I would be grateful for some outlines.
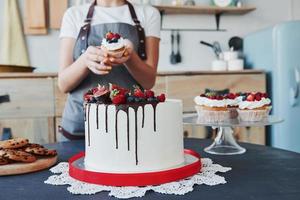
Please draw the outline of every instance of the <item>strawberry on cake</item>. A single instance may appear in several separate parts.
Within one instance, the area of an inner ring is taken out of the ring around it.
[[[257,93],[253,92],[251,93],[247,93],[243,96],[243,100],[239,103],[239,108],[237,109],[239,116],[240,120],[245,121],[260,121],[267,118],[271,109],[271,101],[267,93],[255,92]]]
[[[110,31],[105,36],[102,41],[101,48],[102,48],[109,52],[109,54],[117,58],[118,58],[122,57],[125,52],[126,48],[126,44],[125,40],[120,34],[116,33],[114,33]]]

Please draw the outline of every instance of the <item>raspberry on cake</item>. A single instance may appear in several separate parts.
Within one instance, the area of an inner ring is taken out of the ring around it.
[[[153,91],[149,90],[145,91],[135,85],[132,91],[110,83],[109,87],[99,86],[90,90],[84,95],[86,147],[85,160],[85,166],[92,170],[104,172],[143,172],[167,169],[184,164],[182,116],[182,102],[179,100],[174,100],[166,99],[164,94],[156,95]]]
[[[242,121],[260,121],[268,117],[270,111],[272,107],[270,98],[268,98],[268,94],[267,93],[255,92],[257,93],[254,92],[250,93],[246,93],[239,105],[238,111],[239,117]]]
[[[118,58],[122,57],[126,49],[125,41],[123,37],[119,34],[118,33],[114,33],[110,31],[105,36],[102,41],[101,48],[103,48],[109,52],[109,54],[117,58]]]

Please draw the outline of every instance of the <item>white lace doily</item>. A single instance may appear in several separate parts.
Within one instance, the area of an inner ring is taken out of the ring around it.
[[[68,171],[69,166],[67,162],[62,162],[50,169],[51,172],[59,175],[53,175],[48,178],[45,182],[46,184],[57,185],[70,185],[67,189],[70,193],[75,194],[87,194],[89,195],[104,191],[110,191],[109,196],[113,196],[121,199],[125,199],[135,197],[141,197],[145,195],[147,191],[151,190],[158,193],[165,194],[183,195],[189,192],[193,191],[193,186],[203,184],[207,185],[212,186],[220,184],[225,184],[226,182],[225,178],[216,174],[218,172],[224,173],[232,169],[229,167],[224,167],[218,164],[213,164],[212,160],[207,158],[201,159],[202,164],[202,168],[201,172],[191,177],[175,182],[173,182],[156,186],[136,187],[115,187],[98,185],[85,183],[77,180],[69,176]]]

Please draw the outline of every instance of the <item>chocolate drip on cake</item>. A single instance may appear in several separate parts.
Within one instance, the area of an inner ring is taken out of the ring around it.
[[[116,139],[117,141],[118,133],[118,125],[117,127],[118,120],[117,115],[118,117],[118,112],[121,110],[125,112],[127,116],[127,147],[129,152],[130,148],[130,143],[129,139],[130,141],[129,128],[129,106],[127,105],[117,105],[116,108],[116,123],[115,121],[116,125],[115,129],[116,131]]]
[[[130,129],[129,131],[130,127],[129,120],[130,122],[129,117],[128,111],[129,113],[129,108],[127,108],[127,113],[126,111],[127,117],[127,148],[129,152],[130,150],[130,137],[129,133]]]
[[[144,128],[145,114],[145,105],[143,105],[142,108],[142,128]]]
[[[90,146],[90,110],[91,104],[88,104],[88,112],[87,116],[88,130],[88,146]]]
[[[137,115],[138,107],[133,107],[133,108],[135,112],[135,153],[136,165],[138,165],[138,141],[137,126]]]
[[[99,104],[96,104],[96,125],[97,131],[99,128],[99,121],[98,116]]]
[[[116,110],[115,115],[115,130],[116,134],[115,136],[116,142],[115,140],[117,150],[119,146],[118,141],[118,114],[120,110],[124,111],[126,113],[127,117],[127,146],[128,152],[130,149],[130,129],[129,108],[133,108],[135,115],[135,153],[136,165],[138,165],[138,117],[137,113],[139,107],[142,107],[142,126],[144,129],[145,113],[145,109],[146,103],[135,103],[131,104],[125,104],[115,105]],[[155,133],[156,131],[156,111],[157,103],[151,103],[153,110],[154,131]],[[110,105],[105,105],[105,127],[107,133],[108,131],[108,106]],[[97,118],[97,122],[98,124],[98,119]],[[98,125],[97,124],[97,127],[98,129]]]
[[[130,148],[130,144],[129,137],[130,139],[129,130],[129,107],[133,109],[135,114],[135,150],[136,166],[138,163],[138,154],[137,149],[138,133],[138,121],[137,116],[138,108],[141,107],[144,109],[145,104],[123,104],[121,105],[116,105],[116,130],[115,128],[116,132],[116,143],[117,141],[118,129],[117,124],[118,120],[117,116],[119,111],[121,110],[125,112],[127,116],[127,145],[128,151]]]
[[[84,104],[83,108],[84,112],[84,123],[86,120],[86,105],[88,104]]]
[[[156,111],[157,103],[152,103],[154,104],[151,104],[153,108],[153,112],[154,118],[153,116],[154,121],[153,119],[154,123],[154,132],[156,132]]]
[[[116,142],[115,140],[116,145],[116,149],[118,149],[118,113],[120,110],[116,108],[118,108],[116,105],[115,119],[115,131],[116,135],[115,138]]]
[[[108,119],[107,121],[108,115],[108,105],[105,105],[105,129],[107,134],[108,132]]]

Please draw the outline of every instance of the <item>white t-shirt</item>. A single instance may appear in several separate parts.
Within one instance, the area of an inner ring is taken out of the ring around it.
[[[81,27],[83,26],[90,4],[85,4],[83,5],[70,7],[65,13],[62,22],[62,24],[59,38],[68,37],[77,38]],[[135,25],[130,14],[129,8],[127,4],[121,6],[115,7],[107,7],[95,6],[94,14],[92,21],[92,26],[97,24],[114,23],[125,23]],[[147,6],[135,4],[133,4],[136,14],[138,18],[141,23],[141,26],[145,29],[145,33],[146,37],[150,36],[160,38],[160,29],[161,17],[159,11],[155,8],[151,6]]]

